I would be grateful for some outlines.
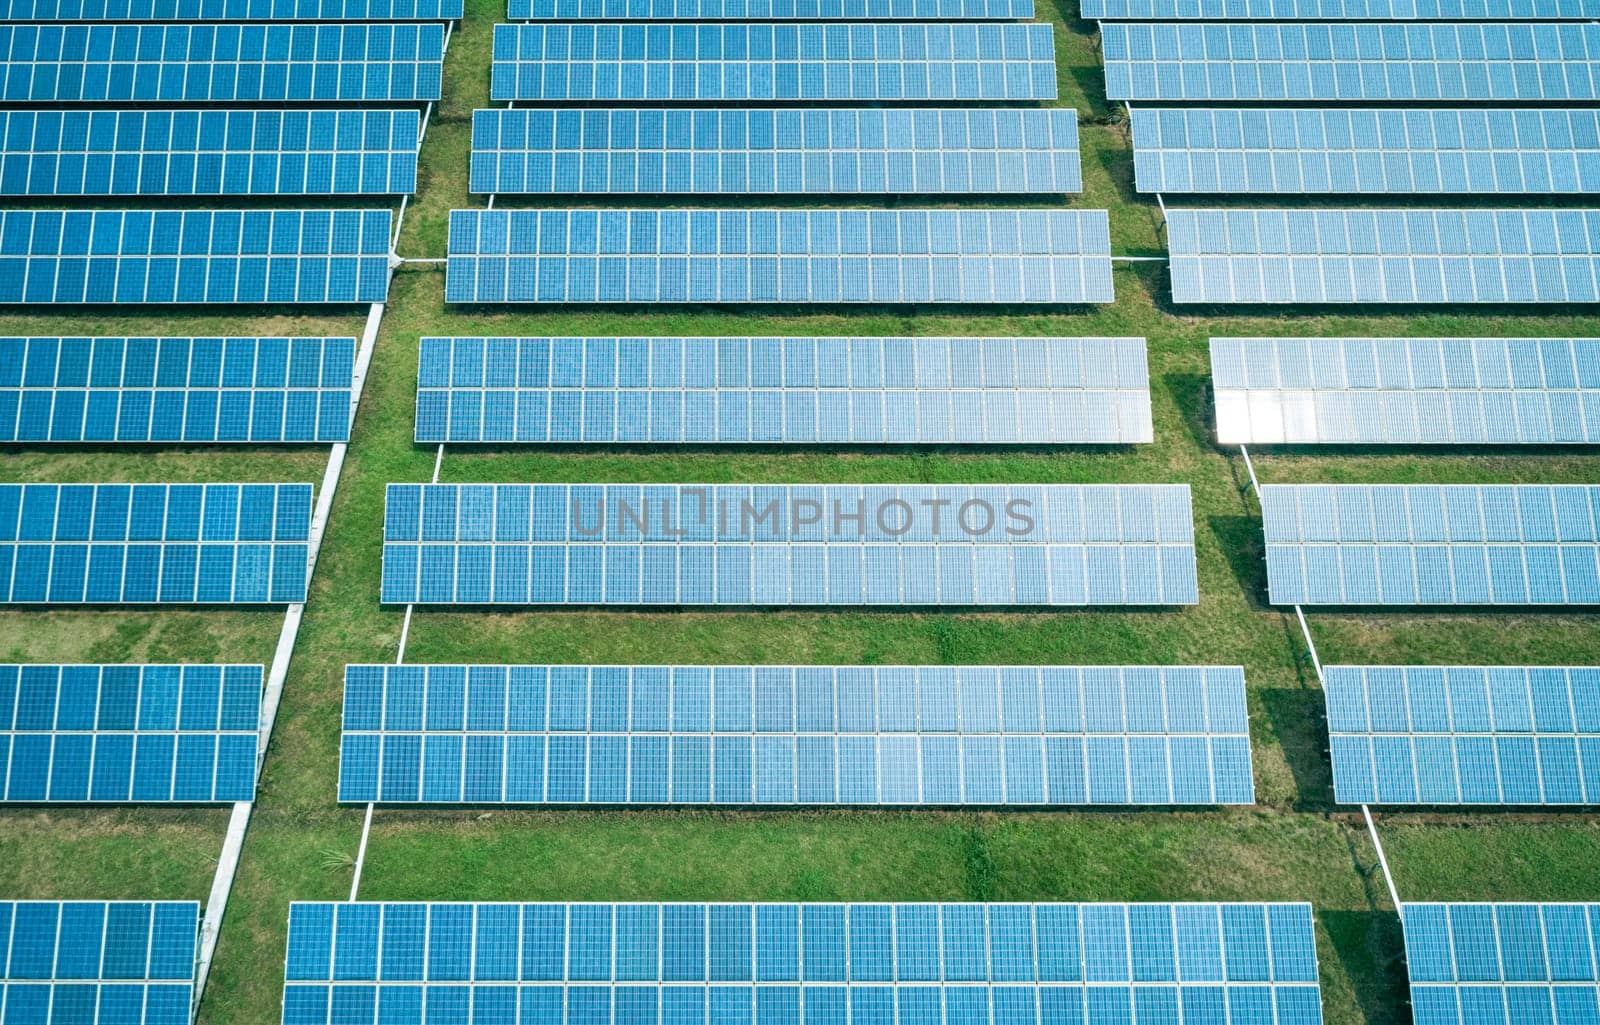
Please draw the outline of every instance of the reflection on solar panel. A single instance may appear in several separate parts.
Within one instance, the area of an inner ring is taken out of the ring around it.
[[[26,1023],[50,1021],[137,1025],[186,1025],[190,1018],[199,918],[198,902],[0,901],[0,933],[10,944],[0,942],[0,996],[9,1022]]]
[[[784,100],[1039,100],[1056,98],[1053,26],[1042,23],[1016,24],[915,22],[911,23],[690,23],[645,25],[600,23],[495,25],[490,98],[497,100],[666,100],[693,101]]]
[[[1600,5],[1594,0],[1082,0],[1081,17],[1088,20],[1142,20],[1167,19],[1295,21],[1342,20],[1507,20],[1562,19],[1586,20],[1600,17]]]
[[[937,302],[1099,303],[1113,300],[1107,212],[1100,210],[791,210],[759,209],[685,210],[546,210],[452,210],[445,300],[457,303],[709,302],[714,303],[904,303]]]
[[[1490,805],[1600,805],[1600,668],[1506,667],[1329,666],[1323,672],[1336,798],[1344,804]]]
[[[1138,338],[426,338],[421,339],[416,440],[428,443],[638,442],[643,443],[1139,443],[1153,440],[1144,339]]]
[[[355,342],[353,338],[101,338],[0,337],[0,442],[333,442],[348,441]]]
[[[1261,493],[1272,604],[1355,605],[1600,605],[1600,531],[1600,487],[1528,485],[1266,485]]]
[[[1168,209],[1167,220],[1174,302],[1228,303],[1589,303],[1600,301],[1595,275],[1600,262],[1600,210],[1530,210],[1460,209],[1328,210]]]
[[[0,196],[407,194],[415,191],[420,114],[417,110],[275,111],[238,110],[78,111],[0,111]]]
[[[838,194],[861,193],[1057,193],[1081,191],[1076,112],[1071,109],[978,108],[974,109],[583,109],[475,110],[470,189],[480,193]]]
[[[1527,444],[1600,443],[1600,339],[1462,339],[1446,338],[1384,339],[1212,338],[1211,357],[1218,441],[1225,444]]]
[[[3,0],[4,18],[9,21],[264,21],[459,20],[463,15],[463,0]]]
[[[306,484],[80,484],[0,484],[0,601],[12,603],[204,603],[296,603],[305,601],[312,488]]]
[[[269,101],[365,102],[439,99],[444,35],[442,24],[369,24],[295,25],[277,24],[81,25],[13,25],[0,25],[0,70],[4,102],[189,102],[234,103]]]
[[[233,802],[254,800],[259,708],[264,670],[261,665],[12,665],[0,667],[0,801],[19,802]]]
[[[185,211],[177,210],[0,211],[0,303],[74,304],[209,303],[376,303],[387,298],[391,215],[388,210],[279,210]]]
[[[382,600],[387,603],[652,605],[1120,605],[1193,604],[1197,601],[1191,513],[1188,485],[901,486],[897,485],[389,485],[387,498]]]
[[[1034,18],[1033,0],[509,0],[509,17],[513,20],[642,20],[653,21],[686,19],[823,20],[860,20],[871,21],[921,19],[933,20],[1030,19]]]
[[[1437,23],[1422,25],[1290,23],[1244,24],[1110,23],[1101,26],[1108,98],[1116,100],[1307,100],[1414,101],[1467,100],[1524,101],[1591,100],[1600,95],[1600,24]]]
[[[1233,1025],[1321,1025],[1313,917],[1309,904],[710,904],[461,904],[293,903],[290,908],[283,1025],[332,1025],[380,1005],[400,1020],[417,1020],[422,1005],[451,1007],[452,1019],[488,1021],[524,1020],[661,1022],[667,1025],[741,1022],[972,1023],[1163,1021],[1202,1021]]]

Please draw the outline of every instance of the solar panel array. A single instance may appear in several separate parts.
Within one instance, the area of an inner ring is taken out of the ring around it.
[[[232,802],[254,800],[262,665],[44,665],[0,666],[0,802]]]
[[[1323,672],[1336,799],[1344,804],[1447,805],[1600,805],[1600,668],[1514,667],[1329,666]]]
[[[1280,605],[1591,605],[1600,602],[1600,487],[1573,485],[1265,485],[1261,490],[1271,602]]]
[[[312,488],[305,484],[0,484],[0,602],[38,604],[193,603],[297,603],[305,601]]]
[[[1541,19],[1590,20],[1600,17],[1600,5],[1593,0],[1083,0],[1080,17],[1089,20],[1134,20],[1177,19],[1194,20],[1331,21],[1344,20],[1367,21],[1530,20]]]
[[[347,442],[353,405],[352,388],[355,342],[353,338],[97,338],[0,337],[0,442],[190,442]]]
[[[912,101],[927,100],[1043,100],[1056,98],[1053,27],[1044,23],[688,23],[643,25],[592,23],[560,24],[523,23],[495,25],[490,98],[509,101],[626,100],[720,101],[785,100]]]
[[[1032,0],[508,0],[510,20],[721,20],[726,19],[777,20],[938,20],[1033,19],[1034,7]]]
[[[0,903],[0,999],[9,1022],[96,1022],[121,1025],[186,1025],[190,1019],[199,918],[198,902],[9,901]]]
[[[543,109],[475,110],[470,189],[477,193],[649,194],[1057,193],[1081,191],[1076,112],[1070,108],[872,109],[610,109]]]
[[[1168,209],[1167,219],[1173,298],[1177,303],[1592,303],[1600,300],[1600,210],[1409,209],[1333,210]]]
[[[901,486],[897,485],[390,485],[387,494],[382,600],[387,603],[457,604],[706,605],[1191,605],[1197,601],[1191,512],[1188,485]]]
[[[1152,430],[1145,342],[1137,338],[424,338],[420,341],[416,441],[427,443],[732,443],[1061,444],[1150,442]]]
[[[0,6],[7,21],[265,21],[460,20],[463,15],[463,0],[5,0]]]
[[[1600,339],[1426,338],[1212,338],[1210,350],[1218,442],[1226,444],[1600,444]]]

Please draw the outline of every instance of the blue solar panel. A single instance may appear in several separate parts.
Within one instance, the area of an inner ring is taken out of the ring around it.
[[[1173,298],[1177,303],[1592,303],[1600,300],[1595,274],[1600,267],[1600,210],[1414,209],[1351,209],[1168,209],[1167,218]]]
[[[596,194],[822,194],[1057,193],[1081,191],[1076,111],[1070,108],[882,109],[564,109],[475,110],[470,189],[479,193]]]
[[[1331,605],[1600,605],[1600,487],[1577,485],[1265,485],[1261,491],[1269,585],[1272,604]]]
[[[1080,17],[1089,20],[1143,20],[1168,19],[1291,21],[1350,20],[1365,21],[1402,20],[1512,20],[1557,19],[1587,20],[1600,18],[1600,4],[1594,0],[1082,0]]]
[[[182,604],[297,603],[305,601],[312,491],[309,484],[77,484],[0,484],[0,602],[47,604],[178,603]]]
[[[710,20],[733,19],[770,20],[930,20],[1033,19],[1034,7],[1032,0],[508,0],[510,20]]]
[[[940,23],[689,23],[644,25],[601,23],[495,25],[490,98],[497,100],[667,100],[692,101],[793,100],[915,101],[938,100],[1040,100],[1056,98],[1053,26],[1046,24]]]
[[[190,1020],[200,908],[197,902],[0,901],[0,999],[8,1022],[26,1025],[48,1021],[103,1025],[186,1025]]]
[[[334,1025],[385,1007],[388,1021],[418,1021],[421,1007],[449,1009],[449,1019],[485,1022],[611,1021],[693,1025],[926,1022],[930,1025],[1017,1025],[1035,1022],[1204,1022],[1219,1025],[1321,1025],[1313,914],[1309,904],[457,904],[293,903],[290,908],[283,1024]]]
[[[1600,805],[1600,668],[1510,667],[1329,666],[1323,672],[1336,800],[1345,804],[1424,805]]]
[[[254,800],[262,673],[261,665],[0,665],[0,802],[230,802]]]
[[[189,442],[347,442],[352,411],[354,338],[99,338],[0,337],[0,442]]]
[[[373,303],[385,301],[388,289],[391,215],[389,210],[272,210],[190,211],[172,210],[0,210],[0,304],[315,303]]]
[[[346,667],[340,801],[363,803],[865,805],[1193,805],[1254,803],[1243,670],[1229,667],[1169,667],[415,666],[352,665]]]
[[[443,24],[376,24],[26,25],[0,25],[0,100],[10,103],[202,102],[235,103],[270,101],[361,102],[438,100],[440,93],[444,32]]]
[[[901,486],[897,485],[390,485],[387,496],[382,598],[385,603],[546,605],[1151,605],[1194,604],[1197,600],[1191,512],[1188,485]]]
[[[1108,220],[1104,210],[790,210],[762,209],[684,210],[454,210],[451,214],[445,300],[456,303],[632,303],[636,302],[777,303],[1109,303],[1113,298]]]
[[[316,111],[220,110],[96,111],[0,111],[0,196],[365,195],[414,193],[421,114],[417,110]]]
[[[463,15],[463,0],[3,0],[4,21],[263,21],[460,20]]]
[[[1133,338],[422,338],[420,344],[416,440],[426,443],[615,443],[1032,444],[1139,443],[1153,440],[1144,339]]]
[[[1587,101],[1600,97],[1600,24],[1439,23],[1410,25],[1301,23],[1223,24],[1113,22],[1101,26],[1107,95],[1112,100],[1495,101]]]

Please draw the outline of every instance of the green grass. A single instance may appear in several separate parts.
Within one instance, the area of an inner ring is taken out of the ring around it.
[[[1229,663],[1247,668],[1258,807],[1210,812],[1013,814],[379,811],[360,889],[370,899],[1294,899],[1314,902],[1327,1018],[1334,1025],[1407,1021],[1398,931],[1360,819],[1332,806],[1321,698],[1293,621],[1265,604],[1259,516],[1239,461],[1211,445],[1206,341],[1212,334],[1597,334],[1594,320],[1577,309],[1465,316],[1448,311],[1182,311],[1170,307],[1165,269],[1145,263],[1117,269],[1115,305],[1072,313],[930,309],[559,309],[509,312],[445,307],[441,271],[413,264],[397,275],[308,607],[201,1020],[206,1025],[265,1025],[278,1019],[288,901],[347,897],[362,810],[335,805],[342,666],[394,659],[402,612],[377,604],[384,483],[429,479],[435,453],[412,442],[417,337],[424,334],[985,334],[1140,335],[1149,339],[1155,444],[1107,450],[825,452],[589,449],[449,451],[444,481],[799,481],[836,482],[1173,481],[1192,485],[1201,603],[1185,610],[1007,614],[924,612],[417,612],[407,661]],[[132,810],[0,810],[0,896],[204,898],[227,815],[223,812],[138,808]],[[1600,899],[1599,828],[1591,815],[1382,815],[1379,820],[1403,897]],[[269,611],[0,612],[0,657],[21,660],[269,660],[282,617]],[[1600,619],[1567,614],[1316,614],[1311,625],[1325,661],[1593,662],[1600,647]],[[1080,110],[1085,192],[1060,202],[1109,210],[1115,251],[1156,255],[1164,249],[1159,211],[1133,193],[1127,132],[1103,101],[1094,38],[1046,1],[1040,16],[1056,18],[1062,101]],[[445,94],[427,134],[419,194],[408,209],[399,250],[407,256],[442,256],[449,209],[479,202],[464,193],[470,110],[486,104],[490,33],[502,0],[469,0],[469,20],[453,35]],[[1600,458],[1563,451],[1426,453],[1354,449],[1255,454],[1263,481],[1595,481]],[[7,451],[0,464],[2,480],[319,480],[326,453],[312,449]],[[262,315],[0,315],[0,333],[359,334],[360,315],[312,318],[277,309]]]

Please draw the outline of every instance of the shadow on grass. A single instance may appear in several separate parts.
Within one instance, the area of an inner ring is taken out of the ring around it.
[[[1409,994],[1403,956],[1403,940],[1399,917],[1392,912],[1376,910],[1362,911],[1320,909],[1315,912],[1330,940],[1336,957],[1351,981],[1363,1020],[1368,1025],[1397,1025],[1408,1021]]]
[[[1258,517],[1247,515],[1230,516],[1209,516],[1206,521],[1212,532],[1236,582],[1253,611],[1265,611],[1270,608],[1264,599],[1266,591],[1264,558],[1261,543],[1261,522]]]
[[[1164,375],[1160,378],[1180,411],[1182,423],[1190,438],[1199,449],[1209,450],[1215,447],[1209,377],[1201,374],[1175,373]]]
[[[1259,692],[1262,704],[1270,720],[1295,782],[1297,796],[1294,806],[1296,811],[1328,812],[1335,808],[1326,732],[1323,694],[1320,688],[1305,686],[1298,688],[1268,688]]]

